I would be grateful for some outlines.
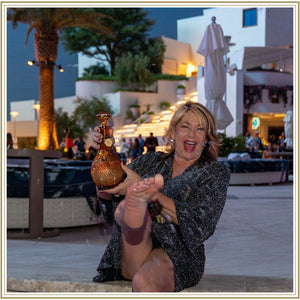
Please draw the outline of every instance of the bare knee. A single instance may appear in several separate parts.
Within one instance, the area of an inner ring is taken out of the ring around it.
[[[153,278],[150,277],[152,276],[148,274],[148,277],[145,273],[141,272],[137,272],[134,276],[132,280],[132,288],[133,292],[149,292],[154,291],[153,288],[152,286],[151,288],[151,282],[153,282]]]
[[[169,282],[162,276],[155,276],[150,271],[149,273],[145,272],[137,272],[134,276],[132,280],[132,288],[133,292],[173,292],[175,287],[171,287]]]

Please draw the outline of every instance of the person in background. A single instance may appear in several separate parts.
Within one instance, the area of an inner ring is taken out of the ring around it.
[[[74,157],[74,150],[73,152],[74,143],[72,138],[72,134],[70,130],[68,130],[66,134],[66,141],[67,155],[68,159],[73,159]]]
[[[66,146],[66,137],[63,137],[62,140],[59,145],[59,148],[64,149]]]
[[[7,149],[13,149],[13,141],[12,134],[11,133],[7,133]]]
[[[223,164],[217,160],[218,150],[222,141],[216,130],[215,122],[210,112],[202,104],[188,101],[180,106],[174,114],[164,138],[168,153],[150,151],[134,160],[129,166],[121,165],[127,176],[123,182],[114,188],[98,192],[99,199],[103,193],[111,196],[116,207],[114,215],[115,221],[111,238],[97,268],[98,275],[93,278],[93,282],[102,282],[116,280],[131,280],[133,292],[178,292],[198,284],[204,272],[205,260],[205,251],[204,242],[213,234],[225,204],[227,191],[230,179],[230,170]],[[99,148],[103,137],[96,126],[94,136],[95,147]],[[116,195],[120,197],[116,202]]]
[[[255,142],[254,147],[256,151],[264,150],[264,147],[258,131],[256,131],[255,134]]]
[[[120,152],[120,159],[122,163],[126,164],[127,162],[127,154],[129,146],[129,144],[127,143],[125,138],[124,137],[121,139]]]
[[[139,143],[139,147],[140,145],[139,151],[139,155],[142,155],[144,151],[144,142],[145,144],[143,137],[142,139],[142,135],[140,133],[138,137]]]
[[[92,160],[96,157],[97,153],[97,150],[92,146],[90,146],[88,150],[89,150],[88,155],[88,160]]]
[[[158,142],[157,138],[153,136],[153,132],[151,132],[149,137],[147,137],[145,141],[145,145],[147,148],[147,152],[152,151],[156,152],[156,147],[158,146]]]
[[[86,158],[85,152],[86,148],[86,144],[82,137],[82,136],[79,135],[76,140],[75,143],[76,149],[77,147],[76,158],[80,160],[85,160]]]
[[[138,138],[136,138],[135,137],[134,142],[131,154],[131,161],[132,161],[138,157],[139,156],[140,146]]]
[[[82,137],[83,136],[79,135],[76,140],[74,144],[75,145],[77,150],[76,151],[76,159],[83,160],[85,160],[86,159],[85,154],[85,142]]]
[[[246,148],[246,152],[253,152],[254,148],[254,144],[255,142],[253,137],[248,131],[246,134],[246,142],[245,140]]]
[[[286,151],[286,145],[285,140],[286,138],[284,132],[282,132],[281,136],[279,138],[279,152],[283,152]]]
[[[127,154],[128,162],[132,161],[131,160],[132,153],[134,145],[133,140],[132,142],[132,138],[129,138],[128,143],[128,149]]]

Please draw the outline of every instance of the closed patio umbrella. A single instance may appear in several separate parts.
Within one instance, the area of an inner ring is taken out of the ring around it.
[[[205,97],[207,101],[206,107],[210,110],[216,121],[217,129],[224,129],[234,120],[228,108],[223,100],[223,98],[226,88],[226,73],[223,56],[229,52],[228,46],[225,40],[221,26],[215,23],[215,17],[212,17],[212,23],[207,28],[203,38],[198,48],[197,52],[205,57],[204,80]]]
[[[288,149],[292,149],[293,147],[293,112],[288,110],[283,120],[285,123],[284,128],[286,129],[284,130],[285,136],[286,138],[284,142],[286,143],[286,148]]]

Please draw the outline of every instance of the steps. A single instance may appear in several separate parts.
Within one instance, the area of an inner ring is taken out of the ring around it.
[[[125,137],[126,139],[131,138],[133,139],[138,137],[140,133],[145,140],[150,134],[150,132],[153,132],[153,135],[158,138],[159,146],[157,147],[157,151],[164,151],[166,146],[163,146],[163,137],[165,134],[170,122],[172,117],[178,106],[184,103],[188,100],[196,102],[197,100],[197,92],[193,92],[183,97],[168,109],[162,111],[158,114],[154,116],[150,122],[145,122],[138,125],[138,119],[135,124],[131,124],[123,125],[120,129],[115,130],[114,134],[116,150],[119,152],[120,148],[121,138]]]

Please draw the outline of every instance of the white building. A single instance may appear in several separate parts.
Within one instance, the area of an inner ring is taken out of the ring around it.
[[[228,136],[236,136],[247,131],[259,130],[261,136],[266,140],[272,135],[279,136],[283,130],[284,126],[283,118],[288,110],[293,110],[292,96],[293,76],[293,42],[294,34],[293,21],[295,10],[287,6],[278,8],[263,7],[253,8],[241,7],[219,8],[207,9],[202,16],[178,20],[177,27],[177,40],[161,37],[166,45],[163,69],[163,73],[176,74],[188,74],[190,81],[180,82],[186,85],[188,92],[197,91],[199,102],[205,104],[203,71],[204,63],[204,57],[196,53],[207,26],[211,23],[212,16],[216,16],[216,23],[221,25],[225,36],[230,37],[230,51],[227,55],[226,60],[228,68],[232,67],[231,74],[227,73],[227,86],[224,99],[234,119],[225,131]],[[168,101],[172,104],[177,100],[176,89],[178,82],[157,82],[157,93],[141,93],[123,92],[113,93],[114,83],[82,81],[76,81],[76,96],[70,97],[64,110],[72,112],[74,108],[73,99],[77,97],[87,97],[104,95],[110,100],[115,111],[114,119],[116,128],[125,123],[125,117],[128,106],[137,100],[141,106],[152,105],[151,110],[159,113],[159,102]],[[253,100],[248,107],[244,103],[244,92],[249,90],[256,93]],[[87,66],[88,60],[79,57],[79,73]],[[11,104],[11,110],[21,111],[23,103],[16,102]],[[273,90],[280,91],[279,97],[270,98],[268,93]],[[259,118],[260,126],[255,128],[252,125],[253,118]],[[55,102],[55,107],[62,106],[58,98]],[[13,131],[11,122],[8,122],[8,131]],[[20,113],[16,121],[23,120]],[[37,128],[31,135],[36,136]],[[19,130],[16,136],[20,137]],[[287,96],[283,98],[285,91]],[[261,97],[257,96],[261,92]]]

